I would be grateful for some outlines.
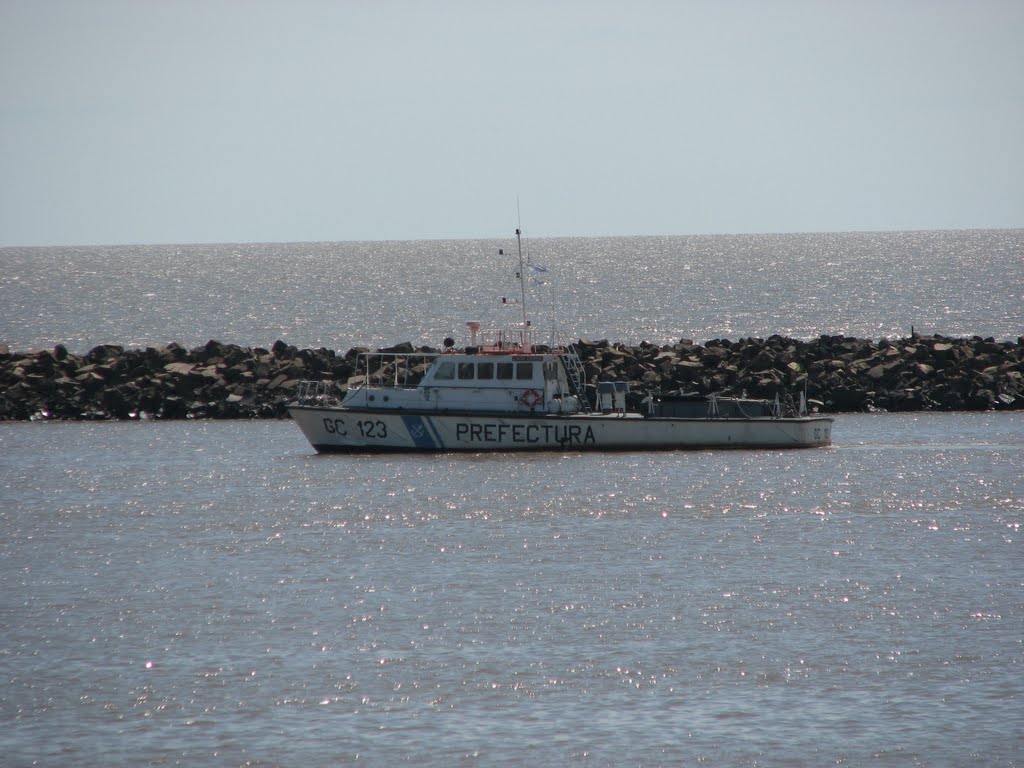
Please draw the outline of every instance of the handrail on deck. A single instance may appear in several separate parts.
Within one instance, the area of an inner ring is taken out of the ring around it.
[[[298,383],[296,401],[302,405],[336,406],[341,403],[344,395],[337,381],[321,380],[317,381],[303,380]]]
[[[433,352],[361,352],[358,357],[360,361],[357,365],[356,376],[363,378],[354,388],[371,387],[382,389],[394,389],[415,388],[419,380],[409,381],[413,374],[412,368],[426,361],[432,361],[443,353]],[[379,362],[373,363],[375,358],[379,358]]]

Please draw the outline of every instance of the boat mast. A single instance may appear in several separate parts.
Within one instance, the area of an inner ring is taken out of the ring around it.
[[[522,301],[522,328],[524,332],[529,323],[526,318],[526,265],[522,259],[522,233],[517,225],[515,229],[515,242],[516,246],[519,250],[519,294]]]
[[[518,275],[520,283],[521,295],[522,319],[522,334],[521,345],[528,351],[532,351],[527,344],[529,324],[527,314],[525,284],[525,264],[523,258],[521,239],[521,230],[518,226],[515,231],[517,239],[517,243],[519,266]]]

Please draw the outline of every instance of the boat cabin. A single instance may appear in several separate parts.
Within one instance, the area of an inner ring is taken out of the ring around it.
[[[573,413],[582,409],[567,371],[563,352],[527,353],[512,346],[512,351],[491,352],[472,347],[464,352],[436,353],[364,353],[361,364],[364,374],[350,382],[350,388],[343,401],[343,407],[357,409],[400,409],[422,411],[462,411],[506,413]]]

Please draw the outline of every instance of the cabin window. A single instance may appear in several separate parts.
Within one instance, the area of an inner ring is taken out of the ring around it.
[[[482,362],[477,364],[477,378],[483,380],[489,380],[494,378],[494,364],[490,362]]]
[[[455,366],[453,362],[444,362],[439,364],[436,372],[434,376],[435,380],[450,380],[454,379],[455,373]]]
[[[558,369],[556,363],[552,360],[544,362],[544,374],[547,381],[557,382],[558,378]]]
[[[496,365],[497,377],[500,380],[510,380],[514,378],[514,370],[513,363],[507,362],[503,362]]]
[[[528,363],[516,363],[516,380],[533,380],[533,363],[526,362]]]
[[[475,364],[471,362],[463,362],[458,364],[458,379],[463,380],[470,380],[475,378]]]

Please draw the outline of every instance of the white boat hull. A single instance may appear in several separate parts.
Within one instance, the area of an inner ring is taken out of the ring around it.
[[[710,448],[809,448],[831,445],[831,417],[757,418],[645,418],[634,414],[514,415],[493,415],[355,409],[293,405],[289,412],[315,450],[319,452],[418,451],[483,451],[699,449]]]

